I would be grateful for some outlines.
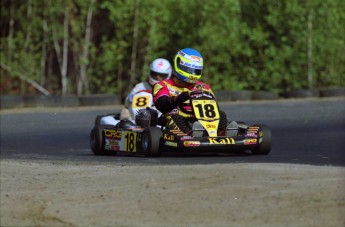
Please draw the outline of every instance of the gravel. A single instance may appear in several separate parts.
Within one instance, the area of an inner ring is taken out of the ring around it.
[[[105,164],[76,163],[37,161],[21,161],[1,159],[1,207],[0,226],[7,226],[341,226],[345,226],[345,167],[340,167],[281,164],[235,164],[144,166]]]

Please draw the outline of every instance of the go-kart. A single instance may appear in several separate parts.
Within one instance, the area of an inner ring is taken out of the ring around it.
[[[269,127],[261,124],[249,125],[243,122],[230,121],[228,124],[225,135],[220,136],[218,132],[220,117],[219,107],[213,94],[203,90],[190,92],[190,102],[191,110],[195,118],[190,133],[186,133],[179,130],[174,130],[170,129],[165,125],[151,125],[153,120],[149,108],[140,110],[140,113],[137,115],[135,123],[127,120],[121,120],[115,125],[101,125],[99,117],[96,117],[95,124],[90,134],[90,145],[92,150],[95,155],[114,155],[118,152],[129,153],[142,154],[146,156],[159,156],[166,152],[175,152],[179,153],[188,152],[203,153],[201,152],[214,153],[227,153],[243,151],[250,151],[255,155],[266,155],[270,153],[272,137]]]

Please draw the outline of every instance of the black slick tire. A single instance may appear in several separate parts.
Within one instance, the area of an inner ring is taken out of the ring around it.
[[[266,155],[270,153],[272,145],[272,135],[271,131],[269,127],[265,125],[256,125],[260,127],[260,129],[259,134],[262,134],[261,138],[260,136],[257,138],[261,141],[252,151],[252,153],[255,155]]]
[[[150,156],[150,157],[154,156],[156,157],[161,155],[160,146],[160,140],[163,135],[163,134],[160,128],[156,127],[148,127],[142,132],[141,141],[141,146],[142,150],[145,155],[146,156]]]
[[[115,155],[116,153],[117,152],[111,151],[109,151],[104,148],[104,144],[103,127],[101,126],[96,126],[91,130],[90,135],[90,146],[93,153],[98,156],[105,155]]]

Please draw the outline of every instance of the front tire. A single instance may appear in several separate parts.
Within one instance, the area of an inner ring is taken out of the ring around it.
[[[145,156],[160,156],[161,154],[161,152],[159,148],[160,146],[160,140],[163,135],[163,134],[160,128],[156,127],[147,127],[142,133],[141,142],[141,146],[143,153],[144,151]]]
[[[263,134],[262,135],[262,136],[257,139],[262,142],[258,144],[252,151],[253,154],[256,155],[266,155],[270,153],[272,145],[272,135],[271,131],[269,127],[265,125],[256,125],[260,127],[259,135]]]

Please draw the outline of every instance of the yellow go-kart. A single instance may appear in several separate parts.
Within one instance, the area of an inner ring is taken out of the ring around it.
[[[143,110],[138,116],[147,120],[147,123],[136,124],[131,122],[123,121],[116,126],[108,125],[95,125],[91,132],[90,139],[90,143],[93,153],[97,155],[114,154],[120,152],[142,154],[149,156],[159,156],[166,152],[174,152],[181,153],[186,152],[205,153],[229,153],[243,151],[250,151],[255,155],[266,155],[270,153],[271,149],[272,137],[271,132],[268,126],[259,124],[255,125],[248,125],[242,122],[237,122],[233,121],[229,122],[225,135],[219,136],[218,129],[220,118],[219,108],[216,100],[212,93],[203,90],[190,93],[190,106],[192,106],[192,115],[194,116],[192,124],[192,131],[188,134],[179,130],[172,130],[164,125],[156,126],[150,126],[151,115],[149,109]],[[146,121],[137,121],[141,123]]]

